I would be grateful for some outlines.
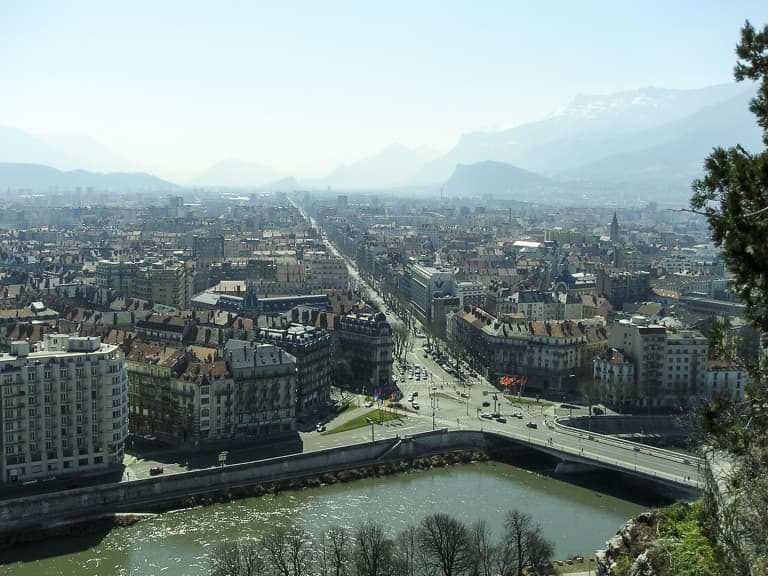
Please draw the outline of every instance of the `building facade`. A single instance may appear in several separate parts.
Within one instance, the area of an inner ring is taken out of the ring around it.
[[[235,434],[242,436],[267,436],[288,433],[296,430],[296,360],[291,354],[271,344],[262,344],[232,339],[227,342],[224,348],[225,361],[234,381],[234,396],[232,406]]]
[[[346,385],[360,388],[371,396],[378,390],[384,390],[391,386],[392,376],[393,343],[391,326],[382,312],[374,315],[357,314],[338,317],[334,327],[335,347],[334,354],[336,361],[348,362],[351,372],[351,381],[346,383],[337,382],[337,385]]]
[[[169,260],[169,261],[149,263],[138,267],[134,284],[133,296],[140,299],[156,304],[161,304],[183,310],[189,307],[192,285],[188,276],[185,264],[177,261]]]
[[[293,355],[296,361],[296,413],[298,418],[309,418],[318,411],[322,405],[330,399],[332,338],[329,332],[319,328],[294,323],[287,327],[259,329],[255,331],[254,338],[256,342],[271,344],[280,347]]]
[[[304,276],[308,288],[312,290],[347,290],[349,285],[348,272],[345,262],[342,258],[331,256],[324,252],[305,252],[303,256]]]
[[[62,334],[46,334],[40,351],[30,351],[29,342],[19,341],[12,343],[11,354],[0,354],[0,444],[2,451],[0,462],[0,483],[20,482],[57,476],[99,472],[122,465],[125,440],[128,433],[128,383],[123,354],[117,346],[102,344],[99,337],[79,337]]]
[[[634,379],[628,387],[616,393],[626,403],[651,407],[680,407],[706,395],[708,343],[706,338],[700,332],[689,330],[670,330],[663,326],[650,324],[646,317],[636,316],[629,320],[623,320],[613,325],[609,339],[609,345],[621,353],[625,361],[633,364]],[[610,381],[611,377],[604,360],[595,364],[595,383],[601,385]]]
[[[570,321],[554,322],[507,321],[496,317],[478,308],[465,308],[454,315],[454,336],[467,352],[475,369],[486,375],[489,381],[498,382],[502,376],[526,376],[529,389],[549,393],[576,392],[579,387],[591,374],[593,357],[600,354],[607,344],[607,335],[602,325]]]

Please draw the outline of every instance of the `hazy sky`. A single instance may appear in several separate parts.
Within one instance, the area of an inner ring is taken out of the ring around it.
[[[227,157],[260,162],[297,176],[321,176],[340,163],[368,156],[395,142],[448,150],[463,132],[505,128],[546,116],[578,93],[604,93],[649,86],[693,88],[731,81],[739,30],[746,18],[758,27],[768,23],[768,1],[709,0],[499,1],[277,1],[52,1],[0,0],[0,124],[39,134],[84,134],[164,176],[190,176]]]

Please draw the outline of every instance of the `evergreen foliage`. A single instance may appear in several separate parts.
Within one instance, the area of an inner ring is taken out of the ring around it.
[[[746,316],[762,334],[762,353],[757,362],[745,362],[733,346],[729,346],[722,327],[716,327],[710,337],[720,357],[747,367],[750,377],[745,403],[735,404],[724,398],[716,398],[704,408],[702,419],[707,444],[715,450],[710,455],[711,472],[704,502],[704,516],[701,523],[724,552],[724,561],[732,574],[765,574],[768,556],[768,406],[768,372],[765,361],[768,326],[768,150],[751,153],[738,145],[727,149],[716,148],[705,161],[705,176],[693,183],[692,210],[706,217],[711,228],[713,241],[722,248],[723,257],[734,278],[733,285],[746,305]],[[734,73],[737,81],[751,80],[758,84],[757,93],[749,107],[763,131],[763,144],[768,147],[768,25],[759,31],[746,21],[736,51],[738,58]],[[695,574],[715,573],[704,568],[712,558],[697,557],[696,561],[703,568]],[[690,524],[676,522],[681,531],[691,537]],[[695,554],[698,545],[694,538],[686,553]]]

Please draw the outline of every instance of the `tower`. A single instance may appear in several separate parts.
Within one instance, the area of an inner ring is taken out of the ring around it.
[[[615,242],[619,240],[619,224],[617,219],[616,212],[614,211],[612,220],[610,228],[610,240]]]

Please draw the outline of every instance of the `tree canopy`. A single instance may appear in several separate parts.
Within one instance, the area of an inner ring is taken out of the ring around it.
[[[750,152],[738,145],[727,149],[716,148],[705,161],[705,176],[693,183],[692,210],[706,217],[711,228],[713,241],[721,247],[724,260],[734,279],[734,286],[746,306],[746,316],[761,333],[762,349],[757,362],[742,362],[751,376],[744,403],[734,404],[723,398],[716,398],[705,407],[701,418],[708,445],[718,450],[711,461],[721,478],[711,477],[705,496],[708,525],[725,553],[726,561],[734,574],[765,574],[768,563],[768,392],[768,365],[765,358],[768,328],[768,150]],[[734,73],[737,81],[751,80],[757,83],[757,92],[749,105],[762,131],[763,144],[768,147],[768,25],[759,31],[746,21],[736,52],[738,59]],[[730,360],[740,360],[726,345],[717,350]],[[726,483],[720,472],[728,471]]]
[[[716,148],[705,161],[705,176],[693,183],[692,210],[705,215],[711,227],[713,241],[722,248],[723,257],[728,268],[734,274],[734,286],[745,303],[747,318],[763,331],[768,331],[768,151],[764,149],[756,153],[750,153],[738,144],[728,149]],[[748,21],[742,30],[741,39],[736,51],[738,58],[734,73],[737,81],[751,80],[758,83],[758,90],[750,105],[750,110],[756,115],[757,124],[763,129],[763,142],[768,147],[768,26],[758,33]]]

